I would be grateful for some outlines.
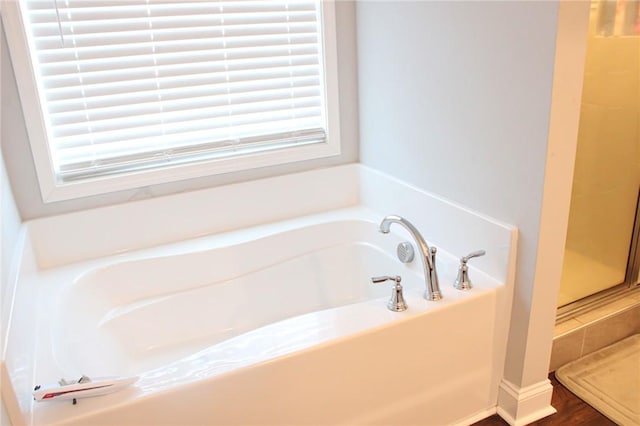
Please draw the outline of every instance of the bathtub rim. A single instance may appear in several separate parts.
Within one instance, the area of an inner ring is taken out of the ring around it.
[[[52,274],[51,281],[61,279],[56,276],[58,272],[67,277],[77,275],[77,280],[69,280],[61,286],[51,289],[52,293],[45,293],[44,299],[51,300],[62,296],[65,292],[70,291],[85,274],[121,265],[134,264],[138,262],[154,261],[168,257],[179,256],[188,256],[194,253],[202,253],[223,249],[229,246],[230,242],[242,244],[259,234],[263,239],[308,230],[309,226],[321,228],[327,225],[334,226],[343,223],[353,223],[369,226],[373,224],[371,212],[365,209],[345,209],[345,210],[310,216],[257,228],[227,233],[219,244],[210,245],[211,238],[215,240],[218,236],[210,236],[199,239],[205,244],[200,247],[189,247],[189,241],[180,243],[177,247],[161,247],[143,251],[126,253],[100,262],[90,261],[44,271],[44,274]],[[438,262],[444,296],[444,303],[435,302],[425,305],[431,309],[438,309],[451,301],[464,297],[467,293],[451,289],[449,284],[453,282],[456,258],[445,251],[439,251]],[[420,306],[422,302],[423,284],[421,262],[414,261],[411,265],[406,265],[403,274],[406,283],[408,279],[412,279],[411,289],[420,295],[419,301],[412,304]],[[504,285],[481,271],[473,270],[477,289],[500,287]],[[402,239],[392,231],[391,237],[375,234],[378,239],[385,242],[387,250],[395,252],[395,245]],[[371,300],[386,307],[386,296]],[[54,377],[45,377],[41,382],[52,381]],[[442,268],[446,264],[449,268]],[[344,241],[342,235],[340,241]],[[45,311],[44,306],[41,311]]]

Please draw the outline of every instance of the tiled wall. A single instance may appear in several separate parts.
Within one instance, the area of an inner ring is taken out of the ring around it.
[[[636,289],[623,298],[617,300],[607,305],[574,317],[556,325],[550,367],[550,371],[554,371],[561,366],[567,363],[635,334],[640,333],[640,289]]]

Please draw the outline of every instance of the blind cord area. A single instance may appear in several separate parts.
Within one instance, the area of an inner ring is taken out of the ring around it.
[[[58,7],[58,0],[52,0],[55,9],[59,32],[62,45],[66,44],[65,43],[64,36],[62,28],[62,24],[61,22],[60,15]]]

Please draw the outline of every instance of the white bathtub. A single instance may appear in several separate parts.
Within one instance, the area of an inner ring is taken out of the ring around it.
[[[15,277],[2,311],[8,325],[0,371],[2,397],[13,425],[67,425],[362,424],[464,425],[496,413],[504,365],[515,270],[517,230],[509,226],[367,168],[354,164],[252,181],[33,220],[22,225]],[[420,261],[404,265],[395,258],[396,243],[410,238],[404,228],[393,225],[389,236],[377,232],[378,224],[386,213],[407,217],[438,250],[438,267],[443,300],[429,303],[421,297],[425,288]],[[138,375],[140,380],[125,390],[109,395],[79,400],[77,406],[65,401],[33,402],[32,391],[35,384],[55,383],[59,378],[76,379],[81,376]],[[370,285],[370,276],[401,275],[409,310],[397,314],[386,309],[392,283]],[[459,257],[481,248],[488,254],[471,262],[472,291],[462,292],[452,288]]]
[[[340,217],[320,216],[183,242],[177,245],[63,267],[40,273],[41,292],[39,334],[35,376],[38,382],[56,381],[59,377],[139,375],[138,383],[126,390],[105,396],[80,400],[77,405],[58,401],[34,404],[32,424],[172,425],[255,424],[419,424],[432,425],[469,424],[494,412],[502,357],[498,323],[505,286],[477,269],[471,272],[475,288],[465,293],[452,288],[457,259],[440,250],[437,266],[444,300],[434,303],[422,298],[425,287],[419,258],[407,266],[395,259],[395,245],[409,236],[400,226],[387,236],[376,231],[382,216],[359,210]],[[409,310],[397,314],[386,309],[391,284],[371,284],[370,277],[378,275],[401,275]]]

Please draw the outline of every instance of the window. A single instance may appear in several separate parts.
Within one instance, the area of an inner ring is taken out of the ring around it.
[[[7,3],[3,16],[44,201],[51,201],[182,179],[339,154],[334,15],[332,3],[308,0],[25,0]]]

